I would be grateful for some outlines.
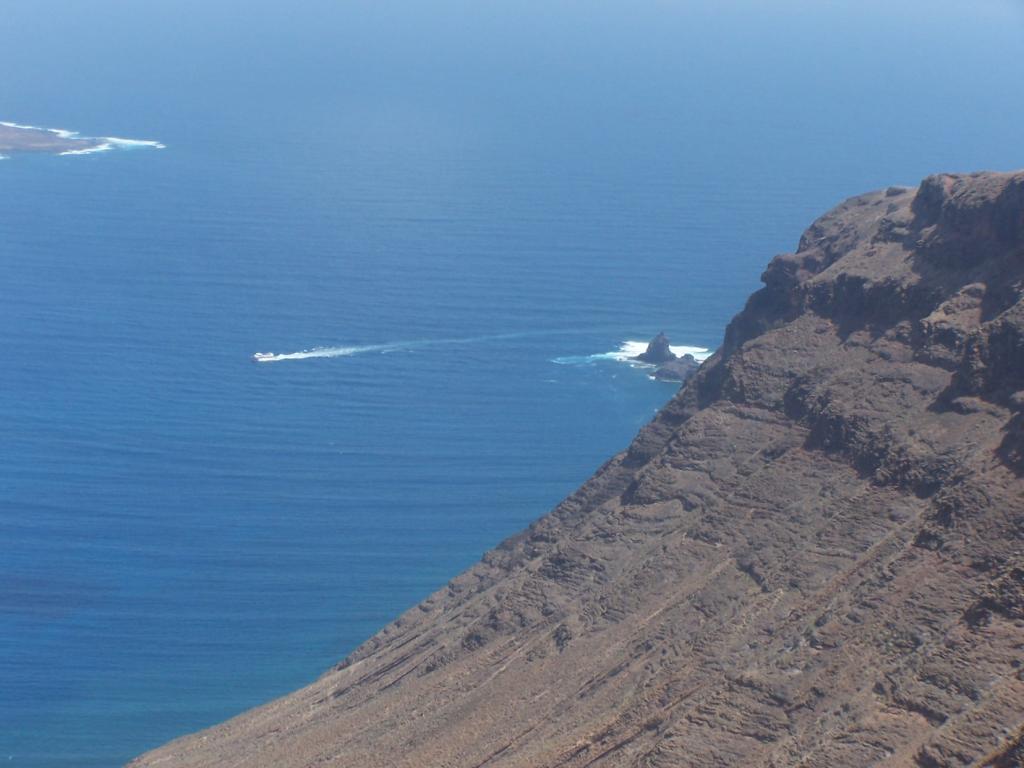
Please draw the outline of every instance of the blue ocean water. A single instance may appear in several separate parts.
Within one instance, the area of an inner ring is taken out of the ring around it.
[[[1024,10],[1019,2],[624,2],[280,2],[228,0],[55,0],[5,4],[0,33],[0,119],[164,142],[168,149],[0,160],[0,763],[27,768],[109,768],[148,748],[310,682],[390,619],[557,503],[632,436],[674,390],[619,362],[555,365],[555,358],[586,357],[665,330],[676,343],[714,348],[773,253],[791,249],[809,220],[849,194],[947,171],[1024,166],[1021,142]],[[379,347],[348,356],[252,364],[254,351],[293,352],[318,346]]]

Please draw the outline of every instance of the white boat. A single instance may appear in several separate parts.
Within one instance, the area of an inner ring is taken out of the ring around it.
[[[261,362],[271,360],[275,357],[275,353],[269,352],[256,352],[251,358],[253,362]]]

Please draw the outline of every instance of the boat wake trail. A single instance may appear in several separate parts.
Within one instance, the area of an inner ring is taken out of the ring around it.
[[[328,358],[345,357],[370,352],[399,351],[402,345],[366,345],[364,346],[336,347],[316,347],[311,349],[282,354],[258,352],[253,355],[253,361],[262,363],[319,358]]]
[[[583,333],[587,331],[564,331],[543,331],[488,335],[459,338],[430,339],[357,346],[324,346],[288,353],[258,352],[251,357],[254,362],[264,363],[321,358],[333,358],[346,357],[368,353],[385,353],[404,352],[426,347],[446,345],[466,345],[489,342],[521,339],[533,337],[565,335],[576,333]]]

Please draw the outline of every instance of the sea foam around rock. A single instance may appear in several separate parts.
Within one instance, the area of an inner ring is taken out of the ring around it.
[[[652,367],[651,365],[635,359],[639,355],[646,350],[648,341],[628,340],[622,342],[616,350],[588,355],[566,356],[554,358],[551,362],[561,365],[587,365],[603,361],[611,361],[622,362],[641,367]],[[681,357],[687,354],[692,355],[698,362],[702,362],[713,354],[713,350],[696,346],[674,345],[669,348],[676,356]]]

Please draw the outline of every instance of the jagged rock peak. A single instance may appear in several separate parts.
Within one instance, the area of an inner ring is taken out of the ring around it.
[[[645,351],[634,358],[639,361],[651,364],[657,365],[675,360],[677,356],[671,351],[669,339],[664,332],[660,332],[649,342]]]

